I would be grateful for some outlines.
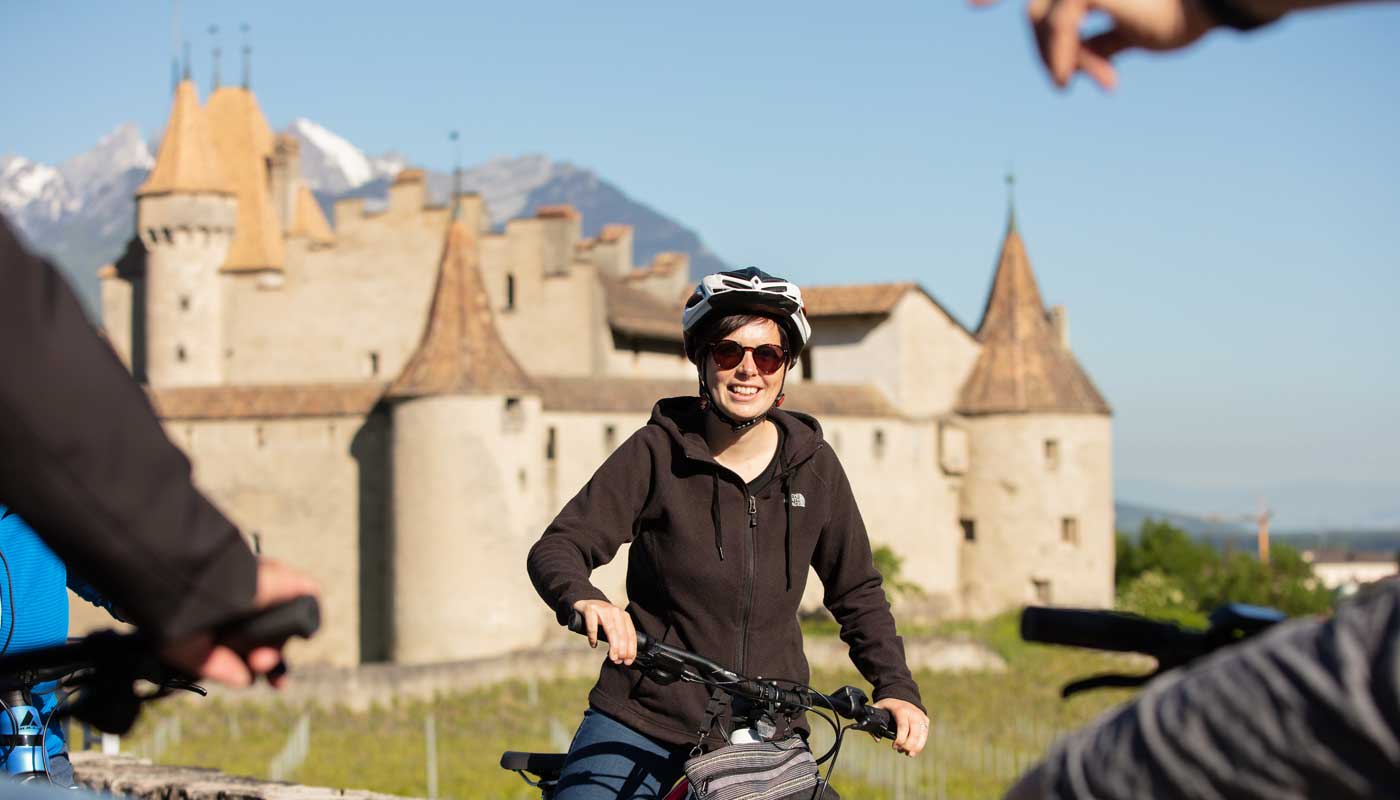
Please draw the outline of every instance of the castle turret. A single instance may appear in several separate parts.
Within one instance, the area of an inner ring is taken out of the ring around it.
[[[194,85],[188,78],[177,85],[172,110],[155,164],[145,183],[137,190],[137,232],[147,252],[139,302],[144,308],[144,342],[144,376],[154,387],[219,383],[222,373],[224,312],[217,272],[229,253],[235,230],[236,202],[232,187],[216,155]]]
[[[961,498],[961,592],[965,614],[984,617],[1027,602],[1111,606],[1114,550],[1110,408],[1068,348],[1062,329],[1045,308],[1013,214],[1009,221],[990,295],[976,337],[983,349],[959,396],[957,411],[968,419],[970,458]]]
[[[544,440],[540,423],[540,402],[527,377],[498,336],[478,263],[477,234],[459,217],[448,230],[424,334],[417,349],[386,394],[393,405],[393,573],[396,590],[393,612],[393,659],[404,664],[488,656],[539,643],[549,617],[524,575],[525,554],[545,523]]]
[[[274,136],[251,91],[245,88],[225,86],[212,93],[207,104],[206,112],[210,121],[212,143],[238,201],[236,231],[226,259],[220,268],[223,273],[261,273],[267,285],[276,285],[281,277],[285,261],[283,230],[278,218],[278,203],[273,196],[271,181],[275,146]]]

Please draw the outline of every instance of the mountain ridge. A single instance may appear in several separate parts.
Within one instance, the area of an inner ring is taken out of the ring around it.
[[[156,161],[151,148],[133,123],[123,123],[85,152],[55,166],[35,162],[15,153],[0,157],[0,209],[31,247],[53,260],[70,281],[94,319],[100,302],[97,268],[118,258],[135,231],[135,192]],[[510,218],[532,215],[540,205],[571,203],[584,214],[584,236],[595,236],[604,224],[633,224],[635,261],[644,266],[660,251],[679,251],[689,254],[694,275],[728,268],[695,231],[631,196],[593,171],[537,153],[518,157],[496,157],[463,171],[463,190],[480,192],[498,229]],[[372,206],[386,196],[389,183],[410,161],[396,152],[370,157],[349,141],[309,119],[298,117],[284,129],[301,143],[302,175],[331,219],[334,201],[343,197],[366,197]],[[453,182],[451,174],[428,171],[429,198],[441,202],[449,196]]]

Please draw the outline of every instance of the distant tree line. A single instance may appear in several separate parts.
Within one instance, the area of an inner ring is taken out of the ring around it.
[[[1296,548],[1278,542],[1271,547],[1269,564],[1261,563],[1252,552],[1228,549],[1220,550],[1165,522],[1149,519],[1143,522],[1135,538],[1120,532],[1117,536],[1115,577],[1118,607],[1123,610],[1203,627],[1210,610],[1233,601],[1275,607],[1292,616],[1329,612],[1335,599],[1332,592],[1323,586]]]

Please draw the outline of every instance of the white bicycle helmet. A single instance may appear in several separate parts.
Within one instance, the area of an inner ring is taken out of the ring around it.
[[[807,319],[800,290],[796,284],[770,275],[754,267],[748,267],[741,270],[713,273],[704,277],[688,300],[682,316],[683,335],[687,353],[693,353],[690,336],[704,321],[716,315],[752,313],[772,317],[787,332],[790,363],[794,363],[811,338],[811,328]]]

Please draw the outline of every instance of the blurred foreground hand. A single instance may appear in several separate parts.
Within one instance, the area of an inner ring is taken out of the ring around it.
[[[1134,48],[1156,51],[1176,50],[1193,43],[1218,24],[1199,0],[1030,0],[1028,15],[1042,61],[1057,87],[1066,87],[1076,72],[1083,71],[1106,90],[1116,88],[1118,77],[1110,59],[1120,52]],[[1102,12],[1114,23],[1109,30],[1086,38],[1080,33],[1089,12]],[[998,0],[970,0],[975,6],[990,6]]]
[[[282,661],[281,648],[259,647],[249,653],[246,660],[229,648],[215,643],[211,633],[201,633],[166,644],[161,650],[162,659],[194,676],[236,687],[249,686],[257,675],[269,675]],[[253,609],[263,609],[305,595],[320,598],[320,587],[312,578],[275,560],[261,558],[257,570],[257,586],[253,601]],[[273,679],[274,685],[280,686],[282,678]]]

